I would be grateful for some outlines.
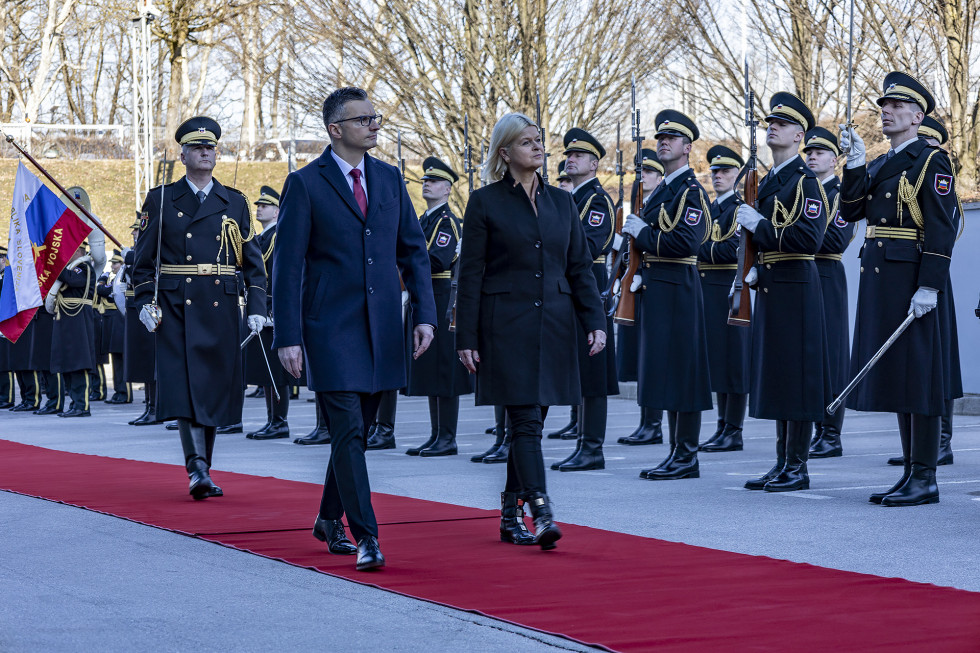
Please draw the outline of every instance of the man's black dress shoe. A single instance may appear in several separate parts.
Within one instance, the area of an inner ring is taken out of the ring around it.
[[[69,418],[70,417],[87,417],[91,416],[91,411],[74,408],[69,410],[58,414],[60,418],[61,417]]]
[[[4,401],[6,402],[0,402],[0,410],[4,409],[8,409],[13,408],[15,404],[12,402],[8,402]]]
[[[146,412],[141,416],[135,420],[129,422],[130,425],[137,426],[145,426],[162,424],[163,422],[156,419],[155,406],[153,409]]]
[[[347,537],[343,523],[339,520],[329,520],[323,519],[318,516],[316,519],[313,530],[314,537],[320,541],[327,543],[329,552],[333,554],[342,555],[352,555],[357,553],[358,549]]]
[[[227,434],[244,433],[243,424],[240,422],[232,425],[220,426],[216,428],[216,434]]]
[[[358,542],[357,549],[357,553],[356,570],[363,571],[383,567],[385,564],[385,560],[380,550],[377,539],[373,536],[366,536]]]
[[[167,425],[163,427],[169,431],[175,431],[178,429],[177,422],[167,422]]]
[[[132,400],[128,398],[126,394],[120,393],[115,393],[112,397],[106,400],[105,403],[110,404],[125,404],[132,403]]]
[[[330,444],[331,438],[330,434],[327,428],[323,427],[315,430],[306,436],[294,439],[292,443],[303,445],[323,445]]]
[[[289,431],[288,423],[280,418],[272,423],[269,428],[264,431],[257,432],[251,435],[251,439],[258,440],[266,440],[288,438],[290,434]]]
[[[59,410],[54,406],[45,406],[33,412],[36,415],[49,415],[58,414]]]
[[[36,409],[36,405],[32,403],[24,401],[10,408],[10,412],[32,412]]]

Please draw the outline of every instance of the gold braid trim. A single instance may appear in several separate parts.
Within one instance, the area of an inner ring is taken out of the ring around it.
[[[271,239],[268,249],[263,253],[262,257],[265,264],[272,255],[274,250],[277,234],[276,232]]]
[[[704,237],[701,240],[701,245],[708,241],[712,234],[712,229],[708,226],[712,224],[710,212],[710,202],[708,202],[703,190],[699,188],[699,196],[703,213],[705,229]],[[732,234],[734,231],[734,219],[733,223]]]
[[[798,183],[792,208],[787,212],[784,205],[779,201],[778,197],[774,199],[774,208],[771,220],[772,224],[775,229],[779,229],[791,226],[798,219],[796,215],[798,209],[800,205],[800,199],[802,195],[802,189],[805,176],[801,176]]]
[[[833,203],[833,207],[832,207],[827,219],[827,226],[828,228],[836,215],[839,207],[840,197],[840,193],[838,192]],[[824,194],[825,200],[827,196]],[[822,190],[822,183],[821,188]]]
[[[685,188],[683,193],[676,213],[672,221],[661,204],[658,218],[658,222],[661,232],[666,233],[670,233],[677,225],[681,219],[683,214],[684,208],[686,204],[686,198],[689,192],[690,188]]]
[[[957,192],[955,195],[958,209],[961,217],[961,224],[959,232],[956,237],[956,242],[961,237],[965,229],[965,215],[960,197]],[[954,188],[955,186],[955,180],[954,182]]]
[[[608,195],[605,198],[609,209],[610,225],[610,233],[603,245],[602,249],[604,250],[611,242],[615,233],[615,207],[612,205],[611,200]],[[584,220],[586,213],[589,209],[593,200],[599,193],[593,193],[588,199],[580,213],[579,217],[580,223]]]
[[[460,236],[454,221],[451,218],[441,217],[434,227],[432,233],[427,242],[427,251],[430,250],[433,243],[439,231],[439,228],[444,221],[448,220],[450,224],[450,228],[458,242],[460,240]],[[458,258],[458,254],[455,254],[451,262],[455,262]]]
[[[915,224],[920,230],[924,230],[924,220],[917,200],[917,196],[924,182],[932,157],[936,154],[936,149],[929,154],[914,187],[907,179],[907,171],[903,171],[902,175],[899,181],[897,197],[897,210],[899,225],[903,225],[903,203],[908,207],[910,216]]]
[[[86,265],[86,284],[81,298],[72,298],[64,297],[60,288],[55,301],[55,305],[54,320],[60,320],[63,314],[69,317],[74,317],[78,315],[85,306],[93,306],[94,300],[85,298],[88,296],[91,279],[92,269]]]

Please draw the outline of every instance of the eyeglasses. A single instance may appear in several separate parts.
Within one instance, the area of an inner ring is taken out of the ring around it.
[[[381,113],[373,115],[362,115],[335,121],[335,123],[340,123],[350,121],[358,121],[358,125],[362,127],[368,127],[373,120],[380,128],[383,121],[383,117]]]

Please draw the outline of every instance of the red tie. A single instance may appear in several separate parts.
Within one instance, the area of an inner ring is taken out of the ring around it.
[[[365,218],[367,214],[367,201],[365,193],[361,183],[361,171],[355,167],[349,173],[353,181],[353,192],[355,200]]]

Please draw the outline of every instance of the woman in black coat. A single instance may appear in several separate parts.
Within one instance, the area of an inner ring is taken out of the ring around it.
[[[516,113],[504,116],[494,128],[483,175],[488,184],[471,195],[465,212],[458,287],[456,345],[464,366],[477,377],[477,405],[505,405],[512,427],[512,442],[502,503],[501,539],[518,544],[532,544],[517,513],[518,493],[531,507],[536,531],[532,542],[551,549],[562,534],[554,523],[546,488],[541,443],[543,422],[549,405],[575,405],[581,396],[578,366],[576,328],[585,331],[592,356],[606,345],[605,318],[591,268],[592,261],[572,197],[566,192],[544,184],[537,172],[544,159],[538,126],[526,116]]]

